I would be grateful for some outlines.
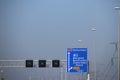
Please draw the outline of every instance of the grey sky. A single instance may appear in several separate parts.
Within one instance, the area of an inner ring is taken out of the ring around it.
[[[97,68],[100,73],[102,73],[109,62],[113,54],[114,52],[115,54],[115,49],[114,45],[111,45],[110,42],[116,42],[117,40],[118,15],[118,12],[113,8],[120,5],[120,1],[116,0],[0,0],[0,59],[62,59],[66,60],[66,48],[71,47],[87,47],[88,49],[88,56],[90,61],[93,62],[93,50],[94,38],[96,38],[97,60]],[[14,79],[15,78],[8,79],[11,72],[10,73],[8,69],[5,69],[7,78],[6,80],[16,80],[16,78]],[[96,32],[92,32],[91,30],[92,26],[98,30]],[[76,41],[80,39],[83,41],[80,44],[78,41]],[[21,73],[22,75],[22,71],[26,70],[22,68]],[[19,70],[15,70],[16,72],[20,72]],[[28,80],[23,78],[22,80]],[[14,70],[13,73],[15,73]],[[99,72],[98,75],[99,77]]]

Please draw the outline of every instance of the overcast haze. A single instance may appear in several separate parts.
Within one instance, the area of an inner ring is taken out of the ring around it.
[[[97,80],[110,80],[108,79],[114,78],[111,80],[115,80],[117,76],[117,59],[112,60],[115,63],[111,66],[111,58],[114,56],[115,58],[117,56],[117,52],[115,47],[116,46],[109,43],[113,42],[117,42],[117,38],[118,16],[118,12],[113,8],[120,5],[120,1],[118,0],[0,0],[0,59],[16,60],[16,59],[20,60],[33,59],[44,59],[48,60],[57,59],[65,60],[66,58],[66,48],[73,47],[84,47],[88,48],[88,58],[90,61],[92,66],[94,56],[93,57],[94,49],[94,42],[96,42],[97,72]],[[47,79],[44,74],[45,74],[48,75],[54,70],[52,70],[43,69],[43,74],[40,74],[41,71],[37,69],[29,69],[31,70],[25,68],[21,69],[7,68],[4,69],[4,75],[6,79],[4,80],[28,80],[28,75],[33,75],[37,76],[35,80],[39,80],[40,75],[41,76]],[[60,71],[59,69],[57,73],[55,69],[54,71],[59,78],[59,80],[60,80],[60,76],[59,75]],[[108,76],[107,77],[106,79],[100,74],[102,74],[105,72],[104,76]],[[91,28],[95,28],[96,32],[91,31]],[[78,79],[80,75],[76,74],[77,75],[74,79]],[[110,66],[109,70],[107,72],[107,66]],[[91,74],[93,71],[93,67],[92,67],[91,68]],[[82,42],[78,42],[78,40],[82,40]],[[56,79],[51,77],[50,79]],[[70,79],[73,80],[73,77]],[[46,70],[48,73],[46,74]],[[72,74],[67,74],[70,75]],[[93,79],[93,74],[92,77]],[[84,78],[85,80],[85,75]]]

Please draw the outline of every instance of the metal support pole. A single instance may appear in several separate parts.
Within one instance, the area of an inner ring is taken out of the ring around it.
[[[120,80],[120,8],[119,11],[119,24],[118,31],[119,29],[118,34],[118,40],[119,38],[118,45],[118,80]]]
[[[65,69],[65,80],[67,80],[67,74]]]
[[[87,76],[87,80],[90,80],[90,72],[89,74],[90,70],[89,67],[90,69],[89,64],[89,60],[88,63],[88,69]]]
[[[83,40],[78,40],[79,43],[80,41],[80,48],[83,48],[82,41]],[[83,80],[83,71],[81,74],[81,80]]]
[[[32,80],[31,76],[29,76],[29,80]]]
[[[64,67],[61,67],[61,80],[65,80],[63,78]]]
[[[94,80],[96,80],[96,38],[95,34],[97,33],[93,33],[94,41]],[[96,29],[94,28],[90,29],[94,32],[96,32]]]
[[[118,32],[118,80],[120,80],[120,7],[115,7],[116,10],[118,10],[119,19]]]

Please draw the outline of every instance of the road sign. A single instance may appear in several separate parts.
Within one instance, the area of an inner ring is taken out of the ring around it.
[[[87,64],[88,66],[87,55],[87,48],[67,48],[67,72],[87,72],[87,67],[88,69]]]

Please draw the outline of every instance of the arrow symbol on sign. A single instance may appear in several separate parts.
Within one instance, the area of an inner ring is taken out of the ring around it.
[[[69,71],[74,68],[70,67],[68,71]]]

